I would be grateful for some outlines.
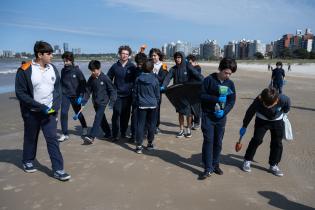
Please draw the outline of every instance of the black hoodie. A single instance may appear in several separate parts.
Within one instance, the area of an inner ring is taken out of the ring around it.
[[[137,107],[144,108],[155,108],[158,106],[160,98],[160,89],[159,82],[155,75],[152,73],[141,73],[139,77],[136,80],[134,91],[134,97],[135,103]]]

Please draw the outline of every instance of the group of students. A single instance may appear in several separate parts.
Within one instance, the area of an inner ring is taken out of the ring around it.
[[[110,139],[114,142],[127,137],[136,144],[135,151],[142,154],[145,133],[148,141],[146,148],[150,151],[154,149],[154,135],[159,133],[160,113],[162,94],[167,88],[172,79],[174,85],[193,81],[200,82],[201,86],[200,104],[177,108],[180,132],[175,137],[192,137],[191,128],[198,129],[201,120],[201,129],[203,133],[202,157],[204,172],[200,174],[200,179],[205,179],[215,173],[220,175],[224,174],[219,165],[227,114],[231,111],[235,103],[236,93],[233,81],[229,78],[237,69],[237,62],[233,59],[225,58],[221,60],[217,71],[204,78],[201,73],[201,68],[196,63],[196,58],[191,55],[186,58],[179,51],[174,54],[175,65],[169,69],[163,62],[163,55],[159,49],[153,47],[149,53],[149,59],[144,52],[140,52],[135,56],[136,66],[129,58],[132,52],[130,46],[121,46],[118,50],[119,60],[111,66],[106,76],[101,69],[101,63],[96,60],[90,61],[88,65],[91,75],[87,81],[77,65],[74,64],[74,58],[72,53],[66,51],[62,56],[64,67],[61,71],[61,79],[56,68],[51,62],[53,49],[49,43],[38,40],[34,47],[35,59],[22,65],[17,71],[15,85],[16,95],[20,102],[21,113],[24,121],[23,167],[26,172],[36,172],[34,161],[36,154],[38,135],[41,128],[47,143],[48,152],[52,163],[53,175],[56,179],[63,181],[69,180],[71,176],[64,171],[62,155],[58,143],[69,139],[68,130],[68,111],[71,104],[81,124],[85,144],[92,144],[99,133],[100,126],[104,133],[104,138]],[[283,123],[282,119],[283,113],[287,113],[290,108],[290,101],[288,97],[279,93],[273,88],[266,88],[254,101],[246,113],[240,133],[243,136],[250,121],[256,112],[256,118],[254,136],[250,142],[244,160],[243,170],[249,172],[251,161],[267,130],[271,130],[271,150],[269,159],[270,169],[277,176],[284,175],[277,166],[280,161],[282,152]],[[92,128],[88,131],[86,122],[82,112],[89,99],[92,94],[92,102],[95,112],[95,116]],[[104,113],[107,105],[113,109],[111,129]],[[61,111],[60,117],[62,132],[61,136],[57,138],[57,115],[61,104]],[[131,138],[127,133],[130,115],[131,113]],[[185,117],[187,122],[186,131],[184,125]]]

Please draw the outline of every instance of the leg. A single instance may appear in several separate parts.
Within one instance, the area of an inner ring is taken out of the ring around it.
[[[157,118],[156,120],[157,114],[157,109],[148,109],[147,111],[147,115],[145,120],[147,125],[148,125],[148,133],[147,135],[148,143],[152,143],[154,140],[154,136],[156,128],[156,124]]]
[[[122,136],[126,136],[126,132],[128,128],[128,126],[130,115],[131,109],[132,97],[130,96],[126,97],[124,97],[122,101],[121,113],[120,126],[121,127],[120,132]]]
[[[156,128],[158,128],[160,124],[160,109],[162,102],[162,94],[160,94],[160,98],[159,103],[156,110]]]
[[[136,109],[137,109],[135,105],[132,105],[132,109],[131,122],[131,138],[134,138],[135,136],[136,129],[137,117]]]
[[[184,128],[184,115],[180,113],[179,113],[178,117],[179,121],[180,130],[183,130]]]
[[[205,173],[206,172],[213,172],[212,161],[213,163],[213,148],[214,130],[214,126],[210,119],[205,115],[203,115],[202,120],[202,128],[203,136],[202,155],[202,159],[204,166]]]
[[[85,119],[83,114],[81,113],[83,112],[81,112],[78,117],[79,120],[82,127],[83,128],[87,128],[86,120]],[[71,104],[73,109],[76,115],[80,110],[81,108],[81,105],[76,104],[74,100],[71,100]]]
[[[277,121],[273,122],[273,125],[271,129],[270,128],[271,134],[270,152],[269,159],[269,164],[272,166],[277,165],[281,160],[282,153],[283,149],[282,141],[283,137],[284,124],[282,120]]]
[[[186,117],[187,124],[187,128],[191,129],[189,128],[191,128],[192,120],[192,115],[190,115]]]
[[[60,117],[62,133],[65,135],[68,135],[68,113],[70,105],[70,100],[67,96],[63,95],[62,94],[61,111]]]
[[[90,136],[94,138],[95,137],[97,136],[99,132],[99,128],[101,124],[102,121],[105,108],[104,106],[94,106],[95,111],[95,113],[96,111],[95,116],[92,128],[90,132]]]
[[[119,97],[117,97],[117,99],[115,103],[113,108],[112,123],[112,132],[113,138],[117,138],[118,137],[118,133],[120,128],[120,124],[121,108],[121,98]]]
[[[136,142],[137,146],[142,146],[143,143],[144,133],[146,118],[146,110],[137,108],[137,124],[136,129],[137,127],[136,134]]]
[[[212,166],[215,168],[219,167],[219,162],[220,154],[222,150],[222,144],[225,130],[226,118],[225,116],[224,118],[215,124],[214,136],[213,147],[213,159]]]
[[[105,113],[103,111],[103,115],[101,123],[101,127],[103,131],[105,134],[105,136],[111,136],[111,130],[107,120],[106,117]]]

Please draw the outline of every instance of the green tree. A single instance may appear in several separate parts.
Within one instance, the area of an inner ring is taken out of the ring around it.
[[[281,58],[286,58],[284,59],[288,58],[292,58],[292,54],[290,49],[288,48],[284,48],[284,49],[279,52],[281,53],[279,53]]]
[[[306,59],[309,58],[309,54],[306,49],[302,48],[300,48],[293,51],[293,56],[296,58],[302,59]]]
[[[315,52],[310,52],[309,57],[311,59],[315,59]]]
[[[254,57],[257,57],[255,58],[259,60],[264,59],[264,55],[260,52],[256,52],[254,55]]]

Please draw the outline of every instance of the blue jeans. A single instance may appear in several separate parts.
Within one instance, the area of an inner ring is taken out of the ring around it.
[[[143,144],[144,134],[144,133],[146,129],[148,130],[147,137],[149,143],[152,143],[154,139],[154,137],[156,126],[156,121],[157,113],[156,115],[157,110],[155,109],[142,109],[138,108],[136,109],[137,117],[136,136],[136,142],[138,146],[141,146]]]
[[[225,130],[226,118],[226,117],[223,118],[219,120],[211,120],[206,113],[202,113],[202,123],[201,127],[203,134],[204,139],[202,149],[202,160],[204,164],[205,173],[206,172],[213,172],[213,171],[215,167],[219,167],[219,161],[220,155],[222,148],[222,143]]]
[[[99,131],[99,127],[101,127],[104,133],[109,136],[111,135],[111,130],[106,118],[104,111],[106,106],[104,105],[94,105],[95,113],[96,111],[94,121],[89,135],[92,137],[96,137],[98,135]]]
[[[76,104],[75,99],[77,98],[73,97],[69,97],[65,95],[62,95],[61,110],[60,118],[61,124],[62,133],[66,135],[68,135],[68,112],[71,104],[73,109],[76,114],[80,111],[81,107],[81,105]],[[87,125],[84,117],[82,113],[80,113],[78,117],[79,120],[81,124],[82,128],[87,128]]]
[[[53,170],[63,170],[63,158],[59,147],[59,143],[57,139],[57,122],[56,115],[48,115],[41,113],[28,111],[27,113],[23,113],[24,127],[24,132],[23,155],[23,163],[33,162],[36,156],[38,137],[40,129],[42,129],[43,134],[45,138],[47,144],[47,148],[51,161]]]
[[[283,84],[283,80],[278,80],[280,81],[273,81],[273,85],[276,90],[278,90],[279,94],[283,93],[282,92]]]

